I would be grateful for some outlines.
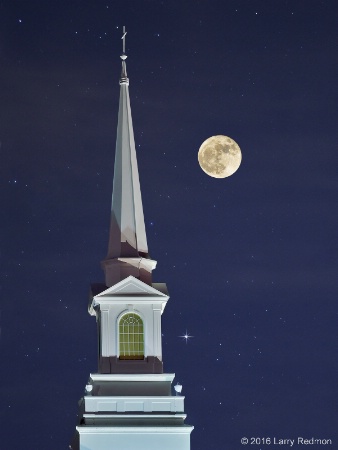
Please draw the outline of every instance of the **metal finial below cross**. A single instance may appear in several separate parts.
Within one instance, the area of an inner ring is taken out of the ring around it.
[[[123,36],[121,38],[123,41],[123,54],[125,54],[125,37],[127,33],[125,30],[125,26],[123,26]]]

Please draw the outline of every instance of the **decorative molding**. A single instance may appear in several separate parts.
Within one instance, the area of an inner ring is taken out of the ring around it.
[[[139,419],[141,415],[137,414],[98,414],[100,415],[94,414],[83,414],[83,418],[93,419],[97,418],[108,419],[112,418],[117,419],[126,419],[124,418],[133,419]],[[143,417],[141,418],[152,419],[170,419],[175,418],[185,420],[187,416],[186,414],[146,414],[141,416]]]
[[[128,434],[190,434],[194,428],[193,426],[185,425],[181,426],[171,426],[167,427],[163,426],[150,427],[146,426],[140,427],[127,427]],[[116,427],[118,426],[111,427],[107,426],[103,427],[89,426],[77,426],[76,429],[81,434],[126,434],[126,427]]]
[[[174,380],[175,374],[90,374],[90,380],[94,381],[111,381],[109,382],[121,381],[125,382],[132,381],[163,382],[171,382]]]
[[[184,412],[184,396],[148,396],[144,397],[136,396],[138,397],[126,396],[100,396],[96,397],[92,396],[84,396],[85,406],[85,412],[130,412],[134,411],[143,412]]]

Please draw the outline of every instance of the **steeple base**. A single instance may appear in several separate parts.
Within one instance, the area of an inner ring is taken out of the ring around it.
[[[113,375],[91,374],[86,389],[86,394],[80,401],[79,421],[74,438],[70,446],[71,450],[116,450],[190,450],[190,437],[193,427],[185,424],[184,403],[184,397],[171,394],[171,384],[175,374]]]
[[[170,425],[168,426],[146,426],[140,427],[130,426],[126,427],[120,426],[109,426],[105,427],[91,426],[79,426],[76,428],[78,433],[78,450],[113,450],[111,449],[124,450],[136,449],[145,450],[190,450],[190,434],[193,427],[184,425],[178,427]],[[70,447],[75,450],[75,447]]]

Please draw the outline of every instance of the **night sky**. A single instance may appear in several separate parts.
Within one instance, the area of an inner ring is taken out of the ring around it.
[[[132,113],[150,257],[158,261],[153,282],[166,282],[171,296],[162,318],[164,371],[174,374],[183,387],[188,424],[196,426],[191,436],[191,450],[241,450],[241,437],[311,438],[332,439],[331,449],[338,449],[338,338],[338,270],[337,33],[338,2],[328,0],[200,1],[0,0],[1,290],[1,317],[0,450],[67,449],[76,426],[77,404],[90,373],[97,371],[97,340],[95,319],[87,313],[89,284],[104,281],[100,263],[107,251],[118,106],[122,25],[127,29],[126,49]],[[219,134],[230,136],[240,145],[243,157],[240,169],[228,179],[209,178],[198,166],[197,152],[204,139]],[[254,449],[290,448],[286,446],[247,445]],[[181,336],[187,333],[193,337],[186,342]]]

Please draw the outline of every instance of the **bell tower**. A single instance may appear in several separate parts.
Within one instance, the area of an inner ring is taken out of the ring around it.
[[[126,31],[123,27],[123,48],[119,106],[108,251],[106,258],[101,263],[105,276],[105,283],[92,284],[88,311],[97,320],[99,348],[98,372],[89,376],[84,397],[80,399],[79,421],[70,449],[78,450],[190,450],[190,434],[194,427],[184,424],[184,396],[172,394],[172,383],[175,375],[163,373],[162,350],[161,317],[169,297],[166,284],[152,282],[152,271],[156,266],[156,262],[150,258],[148,250],[133,130],[129,94],[129,80],[127,76],[125,46]]]

